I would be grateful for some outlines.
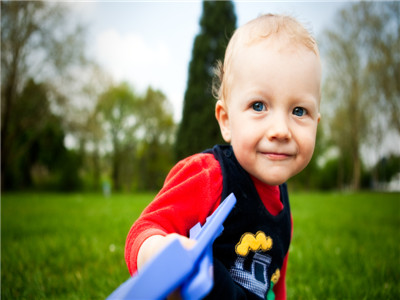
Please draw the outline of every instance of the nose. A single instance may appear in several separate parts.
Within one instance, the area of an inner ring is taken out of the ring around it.
[[[267,138],[272,141],[272,140],[287,141],[291,139],[292,135],[290,129],[288,117],[283,113],[277,112],[271,114],[269,121],[267,125],[266,134]]]

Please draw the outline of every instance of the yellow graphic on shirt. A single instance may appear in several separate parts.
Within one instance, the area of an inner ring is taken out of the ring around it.
[[[280,269],[278,268],[271,277],[271,280],[273,284],[276,284],[278,281],[280,277]]]
[[[265,233],[261,231],[258,231],[255,235],[251,233],[247,233],[243,234],[238,244],[236,245],[235,250],[237,254],[244,257],[247,256],[250,251],[250,250],[255,252],[259,250],[266,251],[270,250],[272,248],[273,244],[271,237],[265,235]]]
[[[273,290],[274,285],[277,283],[280,277],[280,271],[281,270],[277,269],[276,270],[273,275],[272,274],[270,286],[267,295],[266,300],[275,300],[275,294]]]

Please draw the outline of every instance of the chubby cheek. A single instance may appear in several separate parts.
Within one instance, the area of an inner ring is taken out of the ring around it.
[[[305,168],[312,158],[315,146],[316,136],[316,132],[307,132],[302,135],[303,137],[298,142],[299,152],[302,163],[302,169]]]
[[[251,128],[247,128],[245,124],[242,125],[244,126],[239,126],[235,128],[232,131],[231,140],[231,144],[235,150],[242,153],[246,155],[251,155],[253,151],[255,151],[257,140],[255,132]]]
[[[241,112],[242,113],[237,113],[233,115],[232,123],[231,121],[232,137],[232,141],[235,140],[237,144],[249,146],[254,146],[260,138],[264,137],[263,127],[259,124],[247,116],[245,113]]]

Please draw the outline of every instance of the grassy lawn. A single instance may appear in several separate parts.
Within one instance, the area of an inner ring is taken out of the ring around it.
[[[129,277],[124,260],[124,245],[126,235],[132,223],[154,195],[150,194],[114,195],[107,199],[97,194],[52,194],[19,193],[2,195],[1,212],[1,299],[104,299],[121,283]],[[291,247],[287,279],[288,299],[400,299],[400,194],[366,193],[349,194],[319,193],[291,194],[291,203],[294,222],[294,233]]]
[[[124,260],[124,245],[126,236],[131,225],[153,196],[149,194],[123,195],[114,195],[106,199],[102,195],[86,194],[7,194],[2,196],[2,248],[1,293],[2,299],[103,299],[111,293],[119,284],[126,280],[129,276]]]
[[[291,196],[291,204],[294,221],[294,230],[290,253],[287,278],[288,294],[288,299],[400,299],[400,194],[365,193],[349,194],[335,194],[295,194]]]

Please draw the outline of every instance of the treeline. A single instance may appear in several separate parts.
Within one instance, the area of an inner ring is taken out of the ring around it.
[[[1,109],[1,170],[2,190],[42,189],[65,190],[111,190],[124,191],[159,190],[170,169],[178,159],[205,149],[221,141],[218,126],[213,114],[215,102],[211,95],[212,69],[217,59],[222,59],[226,45],[236,26],[236,19],[233,2],[227,1],[204,1],[199,33],[194,40],[181,124],[174,124],[171,106],[163,92],[150,87],[143,93],[137,92],[131,84],[112,82],[107,74],[85,55],[85,30],[70,14],[65,5],[58,3],[1,1]],[[322,121],[318,130],[317,145],[313,159],[304,172],[291,179],[291,186],[298,189],[347,189],[374,188],[380,183],[389,181],[400,172],[400,152],[388,150],[388,144],[400,141],[400,84],[399,80],[400,58],[396,49],[400,49],[400,2],[361,2],[344,5],[331,27],[327,29],[319,39],[325,74],[321,107]],[[369,157],[361,154],[364,148],[375,154],[372,165]]]
[[[58,115],[50,110],[51,102],[47,95],[45,85],[36,83],[30,78],[17,100],[10,119],[13,136],[8,138],[8,158],[4,173],[4,188],[11,190],[31,189],[62,190],[98,190],[107,187],[120,191],[147,190],[156,190],[162,185],[165,175],[172,166],[173,158],[172,148],[175,126],[170,105],[162,92],[149,88],[144,95],[138,95],[126,82],[112,87],[99,96],[97,104],[81,123],[70,124],[70,129],[74,126],[74,132],[66,133],[62,115]],[[65,147],[69,139],[70,148]]]
[[[171,106],[163,93],[150,87],[143,93],[139,93],[127,83],[114,83],[85,53],[85,28],[73,17],[66,4],[36,1],[23,2],[15,1],[1,1],[1,8],[1,109],[1,176],[2,190],[50,189],[55,190],[98,190],[105,186],[119,191],[156,190],[162,185],[166,174],[173,164],[173,150],[175,127]]]

